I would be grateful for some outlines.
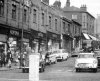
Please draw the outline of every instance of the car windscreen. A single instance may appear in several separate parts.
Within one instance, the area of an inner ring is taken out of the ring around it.
[[[95,57],[91,54],[81,54],[83,55],[79,55],[78,58],[91,58]]]

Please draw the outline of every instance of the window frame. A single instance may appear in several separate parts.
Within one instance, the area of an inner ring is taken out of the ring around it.
[[[23,22],[26,22],[27,20],[27,9],[24,9],[23,12]]]
[[[57,32],[58,21],[59,20],[55,19],[55,29]]]
[[[36,23],[37,21],[37,10],[35,9],[33,9],[33,23]]]
[[[45,20],[45,15],[46,14],[42,13],[42,26],[44,26]]]
[[[4,0],[0,0],[0,2],[2,5],[0,5],[0,16],[4,16]],[[2,2],[3,3],[1,3],[1,2]]]
[[[16,12],[17,8],[16,10],[17,6],[14,4],[12,4],[12,19],[16,19]]]
[[[49,27],[51,30],[52,21],[52,17],[50,15],[49,17]]]

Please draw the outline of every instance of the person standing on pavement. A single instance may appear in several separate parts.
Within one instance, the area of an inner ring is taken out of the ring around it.
[[[7,55],[7,63],[9,68],[11,68],[11,63],[12,55],[10,50],[8,50]]]
[[[4,50],[2,50],[1,57],[1,67],[5,66],[6,63],[5,58],[6,58],[5,55]]]

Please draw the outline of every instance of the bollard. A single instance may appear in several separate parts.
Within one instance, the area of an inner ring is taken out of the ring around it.
[[[32,54],[30,55],[29,56],[29,81],[39,81],[39,54]]]

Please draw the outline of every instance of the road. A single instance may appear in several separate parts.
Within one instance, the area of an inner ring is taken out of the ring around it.
[[[56,64],[51,64],[53,65],[46,66],[46,68],[45,72],[39,74],[40,81],[100,81],[100,72],[99,68],[97,73],[89,72],[80,72],[76,73],[74,67],[74,58],[71,58],[66,61],[60,62],[59,62]],[[28,81],[28,75],[30,74],[26,73],[22,73],[21,70],[17,69],[17,70],[4,71],[0,71],[0,81]]]

